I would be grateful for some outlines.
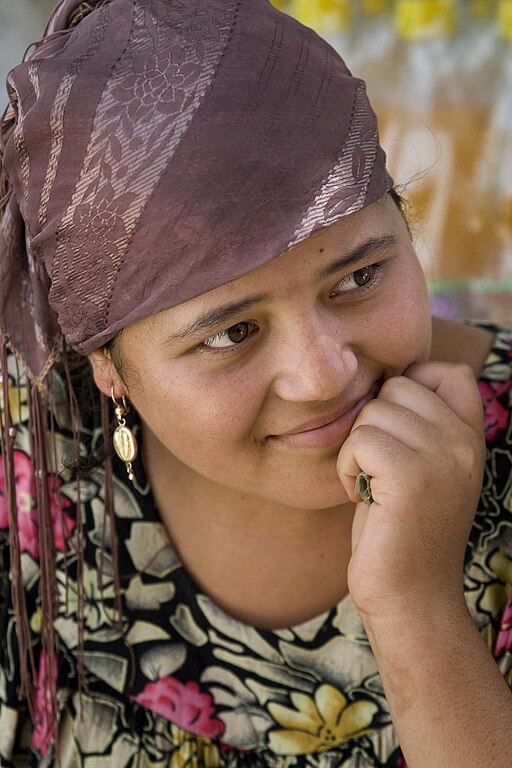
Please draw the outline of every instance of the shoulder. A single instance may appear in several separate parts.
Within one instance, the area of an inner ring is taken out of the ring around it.
[[[512,686],[512,329],[493,326],[485,326],[492,334],[492,343],[478,377],[478,385],[483,404],[486,446],[486,459],[481,496],[468,547],[465,572],[465,589],[468,606],[499,666],[507,682]]]
[[[504,328],[492,326],[487,326],[493,329],[493,339],[491,347],[482,366],[478,380],[478,384],[483,404],[486,442],[489,450],[499,446],[501,450],[508,450],[509,458],[512,451],[512,328]]]
[[[489,324],[467,323],[454,322],[440,318],[432,317],[432,345],[430,359],[439,361],[468,364],[473,370],[476,376],[480,375],[482,369],[495,342],[496,332],[505,330]]]
[[[482,510],[491,510],[510,526],[509,546],[512,557],[512,328],[486,325],[485,330],[492,334],[492,341],[477,377],[477,385],[481,396],[483,409],[485,438],[487,451],[484,480],[481,501]]]
[[[512,379],[512,327],[505,327],[486,324],[487,325],[478,327],[492,334],[492,342],[480,373],[481,377],[496,380],[500,380],[504,381]]]
[[[466,363],[473,369],[480,393],[484,410],[486,442],[490,449],[496,441],[504,448],[510,449],[510,429],[512,414],[512,328],[486,323],[457,323],[433,317],[433,334],[431,359],[457,363]]]
[[[510,584],[512,590],[512,329],[494,327],[493,343],[488,353],[477,382],[483,406],[486,454],[482,491],[477,519],[480,528],[479,547],[489,550],[498,548],[509,556],[511,569]]]

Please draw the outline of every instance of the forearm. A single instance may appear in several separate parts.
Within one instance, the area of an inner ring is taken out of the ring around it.
[[[409,768],[480,768],[485,765],[495,768],[509,768],[512,754],[512,695],[465,609],[461,606],[456,615],[448,614],[443,617],[421,616],[401,622],[395,617],[371,622],[363,617],[379,669],[396,731]]]

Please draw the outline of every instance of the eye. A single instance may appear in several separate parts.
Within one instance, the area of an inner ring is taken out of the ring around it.
[[[352,291],[356,292],[359,289],[371,286],[378,277],[381,266],[377,264],[366,266],[347,275],[340,280],[330,294],[330,299],[336,296],[340,293],[348,293]]]
[[[232,326],[227,329],[207,338],[202,344],[202,346],[216,349],[233,347],[242,343],[254,333],[258,326],[251,322],[241,322]]]

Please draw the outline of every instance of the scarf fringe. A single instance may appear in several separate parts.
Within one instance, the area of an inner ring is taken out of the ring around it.
[[[34,377],[0,324],[0,370],[3,405],[0,409],[0,452],[4,466],[6,503],[8,511],[11,593],[15,616],[19,658],[19,699],[26,701],[32,721],[37,719],[36,703],[44,702],[46,721],[56,727],[58,704],[57,700],[58,670],[54,622],[57,606],[56,546],[54,536],[54,517],[60,518],[61,529],[66,537],[66,520],[57,487],[49,484],[50,475],[60,468],[52,466],[57,455],[52,381],[55,362],[62,364],[69,395],[77,489],[76,516],[77,620],[77,671],[79,696],[86,688],[84,665],[84,529],[80,495],[80,412],[66,353],[66,345],[62,337],[56,341],[40,374]],[[41,614],[41,650],[46,656],[46,669],[50,671],[45,680],[48,690],[43,699],[37,696],[39,672],[36,662],[22,570],[22,559],[16,486],[15,447],[16,429],[9,401],[9,380],[8,349],[26,376],[28,395],[30,450],[36,496],[40,576],[39,595]],[[43,38],[30,46],[23,57],[24,61],[43,55],[46,46],[51,46],[90,13],[111,0],[78,1],[70,4],[68,18],[57,19],[67,9],[63,2],[54,10]],[[15,94],[11,93],[11,100],[0,118],[0,221],[13,194],[13,188],[2,162],[6,144],[17,123],[17,108]],[[113,479],[111,459],[105,461],[105,506],[112,532],[112,551],[115,576],[115,598],[116,626],[122,626],[122,604],[112,483]],[[109,403],[102,404],[103,435],[106,445],[109,433]],[[66,593],[67,598],[68,555],[65,555]],[[48,30],[56,20],[54,32]]]
[[[26,698],[31,718],[34,719],[34,692],[37,681],[37,673],[31,639],[30,626],[21,566],[21,552],[19,536],[18,511],[16,493],[16,478],[14,460],[14,446],[16,430],[13,425],[9,400],[9,379],[6,338],[2,335],[0,347],[0,373],[2,381],[3,407],[0,411],[1,433],[1,449],[4,465],[5,493],[8,512],[10,551],[10,575],[13,606],[16,617],[16,624],[20,670],[20,680],[19,699]]]
[[[58,718],[58,679],[57,644],[54,623],[58,602],[56,563],[57,550],[54,538],[55,523],[59,521],[65,538],[67,525],[57,486],[51,483],[51,476],[60,469],[54,465],[57,458],[52,369],[48,370],[46,380],[32,378],[10,346],[8,338],[0,329],[0,369],[3,403],[0,409],[0,446],[5,474],[5,493],[8,511],[11,568],[10,573],[12,598],[19,652],[19,700],[26,700],[32,722],[38,718],[37,707],[44,701],[45,721],[55,726]],[[35,656],[23,577],[18,506],[16,491],[15,447],[16,427],[9,401],[10,378],[8,360],[8,350],[27,377],[30,449],[36,495],[40,575],[39,594],[41,613],[41,651],[46,655],[46,669],[52,672],[45,676],[47,689],[44,699],[36,695],[40,678]],[[114,504],[112,455],[105,449],[104,470],[104,494],[105,514],[99,572],[100,600],[111,625],[117,629],[130,652],[133,683],[136,673],[136,662],[134,653],[126,638],[123,616],[121,576]],[[58,361],[61,365],[67,390],[71,419],[76,488],[76,522],[73,553],[76,564],[77,602],[77,684],[79,696],[87,690],[84,663],[85,628],[84,605],[84,561],[85,535],[81,501],[80,452],[81,420],[79,403],[66,350],[62,347]],[[104,603],[102,566],[105,551],[107,522],[111,530],[112,564],[114,575],[114,611]],[[110,400],[101,394],[101,423],[104,445],[108,447],[112,432]],[[68,549],[64,561],[67,599]]]
[[[40,580],[40,595],[42,619],[41,628],[41,644],[48,660],[48,669],[57,671],[54,619],[56,611],[57,588],[55,567],[56,553],[53,530],[52,511],[51,507],[55,500],[50,499],[48,480],[47,424],[45,419],[48,409],[43,393],[37,386],[29,387],[29,399],[31,454],[34,469],[38,518],[38,525]],[[45,683],[49,688],[44,698],[46,722],[55,722],[57,713],[57,683],[56,674],[46,675]],[[37,701],[42,701],[40,695]]]

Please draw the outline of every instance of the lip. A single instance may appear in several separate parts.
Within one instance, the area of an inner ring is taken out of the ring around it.
[[[288,432],[275,435],[270,435],[268,439],[277,444],[287,448],[316,450],[341,446],[348,436],[353,425],[359,413],[368,402],[376,397],[381,385],[381,380],[373,384],[366,394],[340,412],[328,414],[306,421],[301,425]]]

